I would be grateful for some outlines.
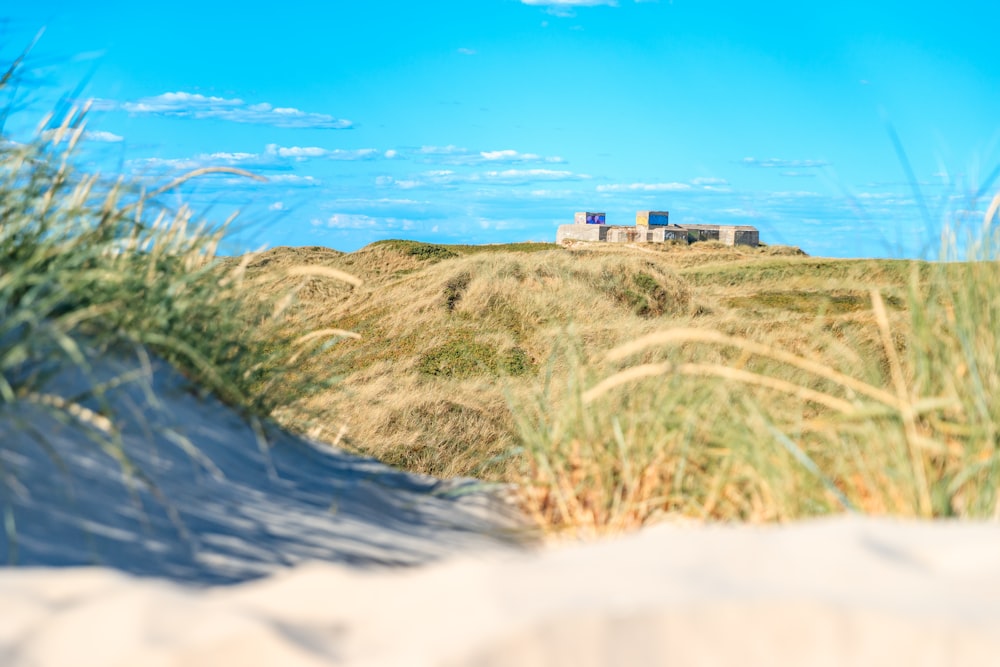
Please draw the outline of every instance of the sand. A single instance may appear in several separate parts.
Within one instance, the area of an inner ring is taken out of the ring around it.
[[[902,523],[882,520],[842,518],[775,528],[662,526],[606,543],[558,547],[524,555],[478,554],[411,568],[367,570],[326,563],[305,564],[240,585],[196,588],[122,574],[107,568],[0,570],[0,665],[390,665],[593,666],[602,665],[989,665],[1000,655],[1000,535],[995,525]]]
[[[122,448],[146,472],[157,493],[123,475],[120,464],[87,437],[87,429],[37,408],[0,411],[5,526],[0,551],[17,560],[0,571],[0,666],[266,665],[523,666],[540,665],[995,665],[1000,651],[1000,527],[993,523],[909,522],[846,516],[774,527],[663,525],[605,542],[540,546],[522,541],[521,526],[498,490],[405,474],[269,427],[263,448],[253,429],[229,407],[191,392],[184,379],[160,362],[141,354],[100,357],[93,374],[105,377],[138,368],[153,393],[132,382],[109,394],[108,404],[123,425]],[[70,396],[94,379],[67,369],[53,377],[48,390]],[[205,458],[191,456],[195,444]]]
[[[398,471],[372,460],[349,455],[264,424],[258,433],[239,413],[213,398],[200,396],[187,380],[162,361],[138,351],[94,358],[91,372],[66,367],[52,377],[44,391],[68,398],[79,396],[86,387],[135,374],[131,380],[108,392],[102,402],[91,397],[80,402],[88,408],[108,413],[121,428],[120,440],[109,443],[86,424],[36,405],[18,402],[16,411],[0,409],[0,499],[16,534],[0,531],[0,554],[24,566],[106,565],[130,573],[204,585],[243,582],[307,560],[321,560],[367,567],[413,565],[468,549],[497,548],[510,542],[509,529],[517,528],[500,491],[469,480],[444,481]],[[122,457],[138,472],[124,474]]]

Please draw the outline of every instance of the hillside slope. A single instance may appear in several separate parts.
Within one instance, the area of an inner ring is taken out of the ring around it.
[[[878,346],[869,308],[869,289],[882,289],[891,304],[898,304],[912,265],[908,261],[816,259],[789,247],[732,248],[709,242],[690,246],[641,246],[516,244],[493,246],[443,246],[386,240],[347,254],[323,248],[275,248],[251,260],[246,271],[275,291],[300,280],[298,318],[304,330],[337,328],[356,332],[360,339],[331,339],[328,350],[302,363],[322,364],[337,384],[298,410],[281,415],[285,423],[406,469],[441,476],[470,475],[503,480],[514,479],[518,463],[512,453],[520,442],[508,402],[531,392],[553,368],[564,342],[577,346],[585,360],[594,360],[615,346],[664,327],[696,327],[765,340],[793,351],[817,353],[832,340],[858,337],[867,344]],[[348,271],[365,281],[354,290],[334,280],[281,277],[283,269],[304,264]]]

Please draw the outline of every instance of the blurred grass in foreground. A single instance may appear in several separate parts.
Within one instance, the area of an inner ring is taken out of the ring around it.
[[[324,375],[292,371],[292,360],[335,339],[344,332],[323,331],[306,334],[288,320],[295,307],[295,284],[265,299],[244,274],[251,255],[235,266],[218,262],[215,254],[229,223],[214,225],[197,220],[187,205],[171,211],[157,199],[192,178],[219,171],[255,178],[251,173],[227,168],[195,170],[151,191],[122,179],[109,182],[96,173],[78,173],[73,160],[84,132],[86,108],[72,108],[57,125],[27,144],[0,137],[0,410],[17,417],[19,404],[32,403],[83,429],[104,446],[118,447],[117,425],[101,396],[111,385],[144,381],[137,375],[93,382],[83,395],[63,396],[50,380],[68,367],[92,377],[93,356],[109,351],[133,356],[148,348],[184,372],[196,392],[211,392],[255,421],[279,408],[304,400],[327,385]],[[309,268],[291,267],[286,273],[300,284],[310,279],[359,281],[337,271],[316,276]],[[128,457],[119,449],[114,452],[124,462]],[[35,434],[43,446],[45,434]],[[278,382],[286,391],[273,391]]]
[[[543,527],[589,533],[628,529],[669,516],[758,521],[782,520],[849,510],[877,514],[929,517],[1000,518],[1000,286],[998,194],[962,262],[955,262],[955,243],[947,245],[940,263],[911,265],[904,299],[889,303],[877,288],[870,291],[868,314],[849,329],[816,326],[802,333],[800,349],[794,353],[761,337],[732,336],[713,329],[668,327],[590,356],[576,338],[554,353],[551,367],[568,366],[567,372],[552,372],[530,400],[514,400],[514,411],[525,453],[522,484],[523,503]]]

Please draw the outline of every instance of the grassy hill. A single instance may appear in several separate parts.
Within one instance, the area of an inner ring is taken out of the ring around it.
[[[288,425],[409,470],[441,476],[464,475],[518,484],[526,506],[546,525],[603,528],[637,525],[667,514],[768,521],[852,509],[882,513],[945,514],[992,511],[995,491],[957,493],[956,478],[971,456],[989,459],[991,426],[963,424],[963,399],[933,376],[921,376],[912,353],[939,338],[933,313],[954,311],[955,286],[966,284],[972,266],[881,260],[814,259],[790,247],[731,248],[712,243],[678,246],[579,244],[566,248],[545,244],[446,246],[386,240],[347,254],[321,248],[276,248],[249,259],[247,273],[268,294],[293,286],[283,269],[304,265],[349,272],[365,281],[356,289],[318,276],[299,281],[293,318],[303,330],[348,330],[359,338],[332,336],[312,355],[301,359],[301,371],[338,378],[333,387],[277,414]],[[934,420],[912,405],[934,392]],[[663,331],[681,332],[672,340],[643,346],[640,341]],[[982,482],[982,468],[961,483]],[[640,349],[621,349],[638,340]]]

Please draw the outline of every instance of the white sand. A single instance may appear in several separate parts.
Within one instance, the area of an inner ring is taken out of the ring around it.
[[[496,548],[505,541],[504,531],[516,526],[495,493],[480,492],[472,480],[446,482],[396,471],[373,460],[355,457],[269,427],[264,440],[233,410],[215,400],[198,398],[182,376],[158,359],[120,355],[96,360],[91,378],[78,369],[65,369],[50,380],[46,390],[70,399],[92,384],[137,371],[141,377],[108,393],[104,404],[92,398],[83,401],[89,409],[110,411],[121,426],[121,449],[145,478],[123,476],[122,465],[100,445],[80,423],[30,404],[18,403],[15,412],[0,405],[0,509],[10,509],[16,535],[0,530],[0,560],[12,554],[18,564],[52,566],[104,564],[128,572],[199,584],[234,583],[267,574],[305,560],[337,561],[360,566],[412,565],[467,549]]]
[[[661,527],[612,542],[548,550],[540,554],[468,557],[421,567],[377,572],[327,564],[307,564],[256,582],[199,590],[127,576],[106,569],[0,570],[0,665],[101,665],[464,665],[519,666],[662,665],[994,665],[1000,655],[1000,529],[984,524],[910,524],[845,518],[781,528]]]
[[[16,524],[16,538],[0,536],[0,553],[16,554],[20,567],[0,568],[0,665],[15,667],[175,665],[441,665],[525,666],[538,665],[990,665],[1000,663],[1000,526],[980,523],[909,523],[847,517],[774,528],[661,526],[616,541],[532,551],[511,549],[504,533],[514,525],[491,494],[453,495],[451,486],[322,449],[286,434],[272,433],[266,457],[243,422],[220,404],[192,397],[177,375],[154,361],[149,369],[159,400],[127,387],[111,396],[112,409],[125,421],[125,451],[148,471],[174,515],[140,486],[130,496],[115,461],[82,439],[78,424],[62,425],[41,411],[0,412],[0,455],[6,481],[1,502]],[[63,372],[51,388],[72,395],[85,379]],[[178,437],[186,437],[214,462],[193,463]],[[134,366],[121,358],[99,363],[98,376]],[[34,428],[70,474],[63,474],[30,433]]]

